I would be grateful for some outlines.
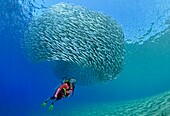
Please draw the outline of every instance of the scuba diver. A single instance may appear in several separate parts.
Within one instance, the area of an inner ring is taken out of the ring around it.
[[[48,101],[52,100],[52,102],[49,108],[50,111],[52,111],[54,107],[54,103],[59,100],[63,98],[66,98],[70,96],[70,93],[72,97],[73,96],[75,87],[75,85],[74,85],[76,81],[74,78],[69,78],[71,79],[65,79],[62,81],[62,85],[56,89],[56,90],[53,96],[52,96],[45,101],[42,105],[42,107],[45,107]]]

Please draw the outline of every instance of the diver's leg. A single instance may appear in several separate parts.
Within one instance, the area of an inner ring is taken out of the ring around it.
[[[45,107],[48,101],[55,99],[55,97],[53,96],[49,98],[43,103],[42,102],[42,107]]]
[[[44,102],[46,103],[51,100],[55,99],[55,97],[53,96],[49,98]]]

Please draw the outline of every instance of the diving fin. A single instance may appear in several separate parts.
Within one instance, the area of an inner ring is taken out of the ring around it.
[[[41,107],[42,105],[43,109],[45,107],[47,103],[46,102],[42,103]]]
[[[52,111],[54,107],[54,105],[52,103],[49,108],[49,111]]]

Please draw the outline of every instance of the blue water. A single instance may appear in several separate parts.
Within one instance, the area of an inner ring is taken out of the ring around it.
[[[65,115],[56,111],[64,110],[65,113],[68,110],[74,110],[74,107],[78,107],[84,104],[111,102],[117,102],[137,99],[155,95],[162,92],[170,90],[170,84],[169,86],[170,79],[169,66],[170,68],[169,55],[169,46],[170,44],[169,39],[170,9],[169,0],[138,0],[140,1],[129,0],[125,1],[121,0],[109,0],[103,1],[99,0],[94,1],[86,0],[81,1],[79,0],[57,0],[43,1],[37,0],[35,3],[34,0],[27,1],[11,0],[0,1],[0,60],[1,63],[0,68],[0,110],[0,116],[37,116],[42,115],[46,116],[55,115]],[[126,42],[126,56],[124,70],[119,75],[117,79],[105,84],[86,86],[77,85],[76,88],[74,97],[62,100],[55,104],[54,112],[49,112],[47,108],[45,109],[41,108],[41,103],[53,93],[55,88],[61,81],[53,74],[48,62],[38,63],[30,63],[27,59],[23,49],[21,47],[21,40],[24,39],[24,33],[32,17],[41,14],[45,7],[47,7],[60,2],[66,2],[84,6],[89,9],[109,15],[114,19],[122,26]],[[138,42],[135,44],[132,42]]]

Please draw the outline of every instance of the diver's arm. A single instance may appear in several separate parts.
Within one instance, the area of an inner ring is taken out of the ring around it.
[[[71,97],[73,97],[74,91],[73,89]]]
[[[73,84],[73,88],[71,97],[73,97],[75,86]]]

